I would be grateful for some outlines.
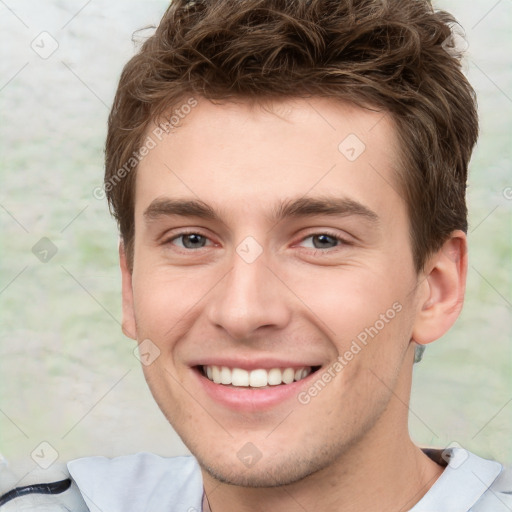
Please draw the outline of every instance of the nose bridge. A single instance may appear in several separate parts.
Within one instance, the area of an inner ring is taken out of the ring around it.
[[[284,287],[269,269],[270,258],[261,250],[257,256],[249,240],[247,244],[241,243],[233,253],[231,259],[231,269],[216,287],[216,292],[212,298],[209,310],[209,318],[212,323],[228,332],[233,338],[240,339],[250,337],[259,327],[266,327],[283,328],[289,320],[290,312]]]

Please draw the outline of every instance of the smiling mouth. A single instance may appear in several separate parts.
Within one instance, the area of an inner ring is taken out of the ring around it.
[[[214,383],[230,387],[243,388],[266,388],[275,386],[286,385],[302,380],[319,369],[321,366],[307,366],[295,368],[290,367],[286,368],[256,369],[250,371],[239,368],[231,368],[223,366],[209,365],[197,367],[202,375]]]

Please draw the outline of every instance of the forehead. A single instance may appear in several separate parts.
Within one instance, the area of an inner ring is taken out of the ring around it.
[[[401,202],[395,172],[397,161],[397,144],[391,116],[379,111],[365,109],[328,98],[288,99],[262,103],[238,101],[215,104],[201,97],[166,135],[154,125],[147,133],[154,146],[139,164],[136,189],[136,215],[140,215],[154,199],[164,195],[200,199],[215,208],[255,216],[285,199],[314,195],[346,197],[378,209],[394,209]]]

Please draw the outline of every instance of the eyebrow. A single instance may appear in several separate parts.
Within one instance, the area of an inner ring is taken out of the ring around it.
[[[276,223],[288,217],[307,217],[319,215],[346,216],[355,215],[365,218],[373,223],[378,223],[379,219],[378,215],[373,211],[361,203],[351,199],[346,198],[326,197],[303,197],[298,199],[286,201],[280,204],[276,207],[272,218]]]
[[[288,200],[278,203],[273,209],[269,219],[271,222],[278,223],[289,217],[301,218],[321,215],[336,216],[360,216],[376,224],[379,220],[378,215],[366,206],[352,199],[331,197],[300,197],[302,198]],[[203,219],[223,222],[220,216],[214,209],[206,203],[200,200],[159,198],[153,201],[143,213],[146,223],[164,216],[173,216],[198,217]]]

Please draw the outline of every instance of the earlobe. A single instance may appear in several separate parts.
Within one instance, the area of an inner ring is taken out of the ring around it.
[[[132,273],[129,269],[124,245],[122,239],[119,244],[119,256],[122,281],[122,332],[128,337],[135,340],[137,339],[133,297],[132,278]]]
[[[464,232],[457,230],[452,233],[449,239],[445,242],[440,250],[430,257],[426,267],[427,271],[422,286],[424,292],[419,304],[412,338],[416,343],[424,345],[436,340],[446,333],[454,323],[459,315],[462,308],[464,297],[468,262],[467,257],[467,239]]]

